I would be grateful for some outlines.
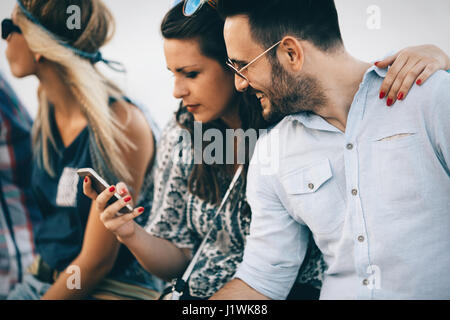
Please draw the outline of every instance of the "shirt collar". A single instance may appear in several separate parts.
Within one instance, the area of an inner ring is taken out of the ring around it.
[[[328,131],[335,132],[341,132],[340,130],[333,126],[321,117],[317,115],[313,114],[309,114],[302,112],[296,114],[290,115],[286,117],[286,121],[297,121],[301,123],[305,126],[312,129]],[[358,91],[355,96],[356,97],[361,94],[362,89],[368,86],[370,76],[375,74],[382,78],[385,78],[388,70],[388,68],[380,69],[374,65],[367,69],[364,75],[363,80],[360,85]]]
[[[379,77],[384,78],[385,78],[388,70],[388,68],[381,69],[375,66],[373,66],[367,70],[366,75],[369,73],[373,72],[372,71],[376,73]]]
[[[309,128],[319,130],[337,132],[341,132],[340,130],[333,126],[321,117],[315,114],[301,112],[299,113],[287,116],[286,119],[288,121],[297,121]]]

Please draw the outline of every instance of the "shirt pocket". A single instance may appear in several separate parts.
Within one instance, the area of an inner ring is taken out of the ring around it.
[[[334,232],[342,223],[345,209],[345,203],[336,181],[333,177],[332,169],[328,159],[321,159],[313,164],[288,173],[283,175],[281,179],[281,183],[288,196],[288,200],[295,215],[307,225],[313,233],[321,234]]]
[[[391,149],[396,149],[410,146],[418,143],[418,135],[416,131],[410,129],[406,129],[400,130],[398,129],[390,133],[381,134],[377,136],[373,140],[376,145],[382,149],[388,150]]]
[[[376,171],[374,178],[378,187],[378,193],[382,201],[390,204],[391,208],[396,211],[400,210],[403,206],[419,200],[423,198],[423,185],[424,181],[420,134],[413,130],[405,130],[396,130],[387,134],[381,135],[373,140],[374,156]]]

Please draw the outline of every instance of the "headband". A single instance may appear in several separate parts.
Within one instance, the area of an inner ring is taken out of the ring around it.
[[[61,45],[75,53],[77,55],[88,60],[94,64],[98,62],[102,62],[110,68],[115,71],[124,73],[126,70],[123,64],[119,62],[110,60],[104,59],[100,51],[93,53],[89,53],[76,48],[70,45],[61,39],[53,33],[40,23],[38,19],[31,14],[24,6],[20,0],[17,0],[18,5],[23,13],[28,19],[47,33],[53,38]]]

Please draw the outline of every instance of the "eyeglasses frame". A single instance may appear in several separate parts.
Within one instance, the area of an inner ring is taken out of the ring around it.
[[[230,67],[237,75],[246,81],[250,83],[249,79],[245,76],[242,72],[248,68],[262,57],[273,49],[280,44],[281,44],[282,40],[281,40],[271,46],[240,69],[237,69],[233,64],[232,60],[229,58],[227,58],[226,65]]]

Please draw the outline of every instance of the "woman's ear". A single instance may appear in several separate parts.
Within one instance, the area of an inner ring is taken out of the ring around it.
[[[302,70],[304,61],[304,53],[303,48],[300,41],[295,38],[290,36],[286,36],[281,42],[279,46],[280,47],[277,53],[279,59],[282,64],[286,69],[292,72],[298,72]]]
[[[35,55],[34,53],[34,61],[38,63],[42,62],[43,61],[43,57],[42,54],[40,54],[36,53]]]

